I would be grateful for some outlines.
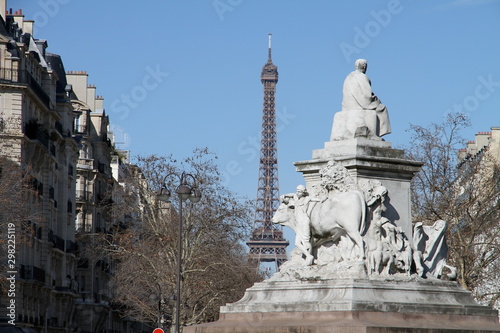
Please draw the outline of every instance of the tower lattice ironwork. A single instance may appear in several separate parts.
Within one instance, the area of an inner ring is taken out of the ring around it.
[[[249,254],[250,259],[255,261],[259,265],[263,262],[274,262],[277,270],[287,259],[286,248],[290,243],[284,239],[281,226],[274,226],[271,220],[279,204],[278,160],[277,155],[277,144],[276,121],[275,99],[276,85],[278,81],[278,73],[277,66],[273,64],[271,50],[271,34],[269,34],[268,53],[268,59],[262,70],[261,79],[264,89],[262,124],[261,140],[260,147],[260,160],[257,195],[254,227],[251,239],[247,243],[250,249]]]

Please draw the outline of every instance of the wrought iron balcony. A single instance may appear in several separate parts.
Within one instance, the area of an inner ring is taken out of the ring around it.
[[[22,279],[29,280],[33,280],[44,284],[45,282],[45,271],[42,269],[35,266],[33,266],[21,265],[20,270],[20,278]]]
[[[76,201],[88,201],[92,200],[93,194],[92,196],[92,192],[83,190],[76,190]]]
[[[69,253],[74,253],[78,250],[78,246],[75,242],[70,240],[66,240],[66,252]]]
[[[54,248],[58,249],[64,252],[65,250],[65,240],[60,237],[56,235],[54,235],[52,241]]]

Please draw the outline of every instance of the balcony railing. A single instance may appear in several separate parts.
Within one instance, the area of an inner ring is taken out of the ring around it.
[[[55,124],[55,129],[62,135],[60,136],[64,136],[63,133],[63,126],[61,122],[60,121],[56,121]]]
[[[54,235],[52,241],[54,247],[64,252],[65,250],[65,240],[60,237],[56,235]]]
[[[106,171],[106,165],[103,163],[99,162],[98,165],[98,171],[102,173],[105,173]]]
[[[83,190],[76,190],[75,200],[78,202],[79,201],[87,201],[87,198],[88,192]]]
[[[80,158],[78,159],[77,168],[84,169],[93,169],[94,164],[94,160],[92,159],[88,159]]]
[[[56,147],[53,142],[50,142],[50,151],[51,155],[55,157],[56,155]]]
[[[54,242],[54,234],[52,229],[49,229],[48,232],[48,242]]]
[[[77,263],[77,268],[82,268],[87,269],[89,266],[89,259],[87,258],[80,258]]]
[[[31,184],[32,190],[36,192],[39,196],[43,196],[43,183],[39,181],[35,178],[34,177],[31,181]]]
[[[58,318],[56,317],[52,317],[50,318],[49,318],[48,322],[48,326],[53,327],[59,327],[58,320]]]
[[[44,325],[44,317],[42,316],[38,316],[34,317],[26,315],[20,314],[18,314],[17,321],[17,323],[22,323],[38,325]]]
[[[33,76],[28,72],[24,70],[15,70],[7,68],[2,68],[0,71],[0,82],[16,83],[20,83],[27,84],[44,104],[50,109],[50,98]]]
[[[24,124],[24,132],[27,137],[31,140],[38,140],[47,150],[49,147],[49,136],[47,131],[42,128],[44,127],[35,120],[33,119]],[[55,155],[55,151],[54,149],[54,153]]]
[[[45,283],[45,271],[42,269],[35,266],[31,266],[21,265],[20,270],[20,278],[27,280],[33,280],[41,283]]]
[[[78,249],[78,244],[70,240],[66,240],[66,252],[69,253],[75,253]]]
[[[24,72],[23,71],[8,69],[10,68],[1,68],[0,71],[0,82],[5,82],[14,83],[18,82],[19,83],[25,83],[22,77],[20,77],[20,73]]]
[[[77,125],[74,130],[75,134],[85,134],[87,133],[87,129],[86,125]]]

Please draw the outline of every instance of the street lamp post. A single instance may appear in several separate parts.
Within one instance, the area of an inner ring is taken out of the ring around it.
[[[158,283],[157,283],[159,291],[158,304],[158,328],[164,329],[163,328],[163,307],[164,301],[160,284]]]
[[[175,315],[175,333],[180,333],[180,315],[181,293],[182,263],[182,234],[183,212],[183,201],[189,200],[194,203],[199,202],[201,198],[201,193],[196,184],[196,179],[190,174],[183,172],[179,178],[180,184],[176,189],[179,199],[179,216],[178,239],[178,249],[177,272],[176,310]],[[166,179],[170,176],[176,174],[169,174],[164,178],[162,186],[157,195],[158,199],[165,202],[169,202],[171,194],[170,190],[166,187]],[[187,179],[192,179],[190,184]]]

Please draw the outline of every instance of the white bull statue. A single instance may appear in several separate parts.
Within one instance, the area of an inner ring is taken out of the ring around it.
[[[335,241],[344,233],[340,231],[344,231],[357,249],[357,256],[361,258],[365,256],[364,245],[362,237],[366,231],[366,205],[363,194],[358,191],[333,193],[324,201],[308,203],[314,205],[309,211],[310,227],[310,235],[301,235],[300,230],[304,228],[298,228],[295,210],[295,204],[294,200],[283,200],[272,219],[272,222],[278,224],[292,228],[296,234],[296,246],[306,256],[306,265],[312,265],[314,260],[313,251],[314,245],[318,246],[323,242],[331,239]]]

